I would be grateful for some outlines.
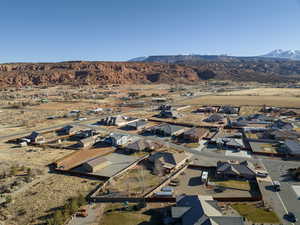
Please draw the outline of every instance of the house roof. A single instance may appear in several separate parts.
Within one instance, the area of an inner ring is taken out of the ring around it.
[[[293,125],[291,123],[282,121],[283,120],[278,120],[276,121],[272,124],[271,128],[276,129],[289,129],[287,130],[293,129]]]
[[[184,127],[180,126],[173,125],[165,123],[154,127],[154,129],[159,130],[163,132],[168,134],[172,134],[180,130],[184,129]]]
[[[184,135],[187,136],[200,138],[204,136],[204,135],[208,133],[208,130],[207,129],[199,128],[193,128],[191,129],[187,130],[189,131],[184,132]]]
[[[238,112],[237,108],[230,106],[223,106],[220,108],[220,112],[229,113],[237,113]]]
[[[243,140],[244,139],[230,138],[224,138],[221,140],[227,144],[225,145],[239,147],[244,148],[245,146]]]
[[[171,208],[172,217],[176,219],[177,218],[181,218],[182,224],[183,225],[243,225],[244,223],[242,217],[217,216],[211,216],[207,215],[206,210],[206,206],[207,208],[208,204],[202,204],[205,203],[201,201],[198,196],[194,195],[186,195],[184,196],[180,196],[178,197],[176,202],[176,206]]]
[[[209,122],[213,121],[211,122],[215,122],[220,121],[224,119],[224,116],[223,116],[219,114],[212,114],[212,115],[205,119],[205,121]]]
[[[86,164],[90,165],[90,166],[94,167],[100,164],[106,163],[110,164],[110,162],[105,158],[101,156],[101,157],[94,158],[86,162]]]
[[[127,135],[126,135],[118,133],[112,133],[111,132],[110,137],[115,139],[116,140],[122,139],[124,136],[129,136]]]
[[[141,139],[140,139],[136,141],[127,145],[126,148],[129,149],[137,151],[141,151],[147,148],[152,149],[158,148],[162,146],[162,145],[158,143],[151,140]]]
[[[147,123],[147,121],[143,120],[139,120],[137,121],[131,122],[126,125],[132,127],[137,128],[143,126],[145,126]]]
[[[300,155],[300,143],[299,141],[287,140],[286,139],[285,144],[287,147],[290,154],[295,155]]]
[[[164,163],[167,164],[174,166],[175,166],[179,163],[187,158],[187,154],[186,156],[185,152],[157,152],[153,154],[149,157],[150,162],[151,161],[154,162],[154,161],[159,159],[160,160]]]
[[[237,174],[238,175],[244,175],[242,174],[249,175],[255,175],[254,168],[253,164],[247,161],[242,161],[244,162],[236,163],[222,162],[218,162],[217,168],[217,172],[221,173],[232,172]]]
[[[90,137],[84,138],[79,141],[80,142],[83,144],[94,144],[97,138],[97,136],[92,136]]]
[[[40,134],[41,136],[41,134],[35,131],[34,131],[28,136],[25,137],[32,140],[36,139]]]

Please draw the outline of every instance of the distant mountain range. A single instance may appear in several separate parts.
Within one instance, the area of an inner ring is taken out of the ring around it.
[[[286,51],[281,49],[277,49],[275,50],[270,52],[270,53],[263,55],[262,56],[262,57],[275,58],[291,59],[294,60],[300,60],[300,50],[286,50]]]
[[[277,49],[275,50],[270,52],[266,54],[258,56],[241,57],[237,56],[219,55],[195,55],[197,54],[189,55],[166,55],[150,56],[146,56],[134,58],[129,60],[131,62],[149,62],[172,63],[188,62],[205,61],[215,61],[228,62],[249,61],[266,60],[270,61],[275,60],[300,60],[300,50],[285,50]]]
[[[265,55],[252,57],[238,57],[223,55],[172,55],[141,57],[133,59],[129,62],[105,62],[73,61],[54,63],[10,63],[0,64],[0,88],[7,87],[42,86],[65,85],[97,85],[101,86],[109,84],[137,84],[168,83],[193,84],[211,79],[216,80],[252,81],[269,83],[295,82],[300,81],[300,60],[296,60],[299,56],[299,51],[290,51],[276,50]]]

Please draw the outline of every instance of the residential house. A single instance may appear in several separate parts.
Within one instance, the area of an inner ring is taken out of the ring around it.
[[[171,105],[167,105],[163,104],[164,105],[160,105],[158,108],[158,110],[162,111],[163,110],[172,110],[172,106]]]
[[[224,216],[218,206],[216,200],[215,202],[212,198],[194,195],[183,195],[176,198],[176,206],[171,207],[171,218],[164,218],[164,224],[169,225],[169,224],[184,225],[244,225],[244,219],[239,216]]]
[[[35,131],[33,131],[30,135],[25,137],[24,140],[29,140],[29,143],[36,144],[41,144],[46,142],[44,135],[43,137],[42,134]]]
[[[163,146],[163,144],[150,140],[142,139],[140,139],[132,143],[130,143],[125,147],[125,151],[132,153],[132,152],[149,151],[153,151],[159,149]]]
[[[80,127],[72,126],[73,125],[68,125],[66,126],[65,126],[58,130],[57,133],[60,135],[73,135],[77,132],[79,131]]]
[[[269,107],[265,106],[259,111],[266,113],[270,113],[274,112],[275,113],[280,111],[280,108],[276,107]]]
[[[291,130],[275,129],[267,129],[269,130],[265,130],[263,134],[263,139],[271,139],[279,141],[283,141],[287,139],[289,139],[296,140],[300,138],[300,133],[296,132],[298,131]]]
[[[165,123],[150,128],[150,131],[155,134],[157,135],[164,136],[176,136],[182,133],[182,131],[183,133],[185,128],[182,126],[178,126]]]
[[[110,116],[103,119],[99,122],[100,124],[108,126],[124,126],[131,122],[137,121],[139,119],[135,118],[134,118],[123,116],[117,115],[119,116]]]
[[[224,118],[225,119],[223,115],[219,114],[212,114],[212,115],[205,119],[204,118],[204,122],[216,123],[219,122],[224,122]]]
[[[82,166],[83,170],[89,173],[92,173],[100,170],[110,165],[112,163],[106,159],[107,158],[101,156],[101,157],[94,158],[84,163],[83,164]]]
[[[286,140],[284,143],[288,154],[297,158],[300,158],[300,142],[295,140]]]
[[[208,107],[202,107],[197,109],[196,112],[199,113],[216,113],[217,112],[217,108],[215,107],[210,107],[206,106]]]
[[[106,141],[107,143],[112,145],[113,146],[121,146],[125,145],[131,140],[130,136],[122,134],[116,133],[112,133],[105,139],[105,143]]]
[[[291,110],[286,111],[282,112],[281,111],[280,116],[297,116],[298,115],[295,111]]]
[[[171,118],[175,119],[180,117],[179,113],[177,111],[173,110],[162,110],[157,116],[157,117],[162,118]]]
[[[239,112],[238,108],[231,106],[221,106],[219,110],[219,113],[230,114],[238,114],[238,110]]]
[[[216,177],[221,178],[226,178],[224,179],[231,178],[235,178],[240,179],[238,178],[249,179],[255,179],[256,177],[256,173],[254,165],[250,162],[249,161],[235,162],[230,161],[228,162],[224,162],[218,161],[217,164],[216,173]]]
[[[186,131],[182,134],[182,138],[186,141],[191,142],[198,142],[203,139],[202,138],[207,136],[209,132],[209,130],[202,128],[193,128]]]
[[[80,148],[89,148],[93,146],[97,141],[98,137],[96,136],[89,136],[91,137],[87,137],[79,140],[78,144]]]
[[[280,120],[278,120],[274,122],[270,127],[272,129],[279,129],[290,130],[294,128],[292,123],[287,122]]]
[[[169,173],[174,170],[178,169],[179,168],[186,163],[189,158],[189,154],[188,156],[185,152],[179,152],[171,151],[173,152],[165,151],[163,152],[156,152],[149,156],[148,161],[150,162],[153,173],[162,176]]]
[[[139,120],[137,121],[131,122],[126,125],[125,128],[131,130],[141,130],[145,128],[148,122],[145,120]]]
[[[81,130],[76,132],[73,136],[73,138],[78,139],[78,140],[83,139],[94,136],[97,133],[95,129],[87,129],[85,130]]]

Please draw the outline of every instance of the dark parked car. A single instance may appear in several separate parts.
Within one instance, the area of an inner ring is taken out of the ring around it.
[[[294,213],[290,212],[288,212],[288,213],[284,215],[284,218],[290,222],[294,222],[293,223],[298,221],[298,220]]]

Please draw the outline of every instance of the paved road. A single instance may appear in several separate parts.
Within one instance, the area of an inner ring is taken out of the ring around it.
[[[276,180],[280,182],[281,186],[281,190],[280,192],[276,192],[277,198],[284,204],[286,213],[288,211],[292,212],[296,215],[298,216],[298,221],[300,218],[300,201],[292,188],[292,185],[300,185],[299,181],[298,183],[294,181],[288,176],[287,175],[287,170],[290,168],[298,167],[299,166],[299,162],[293,162],[279,161],[263,160],[263,162],[269,174],[273,181]],[[300,225],[300,221],[294,224]]]

